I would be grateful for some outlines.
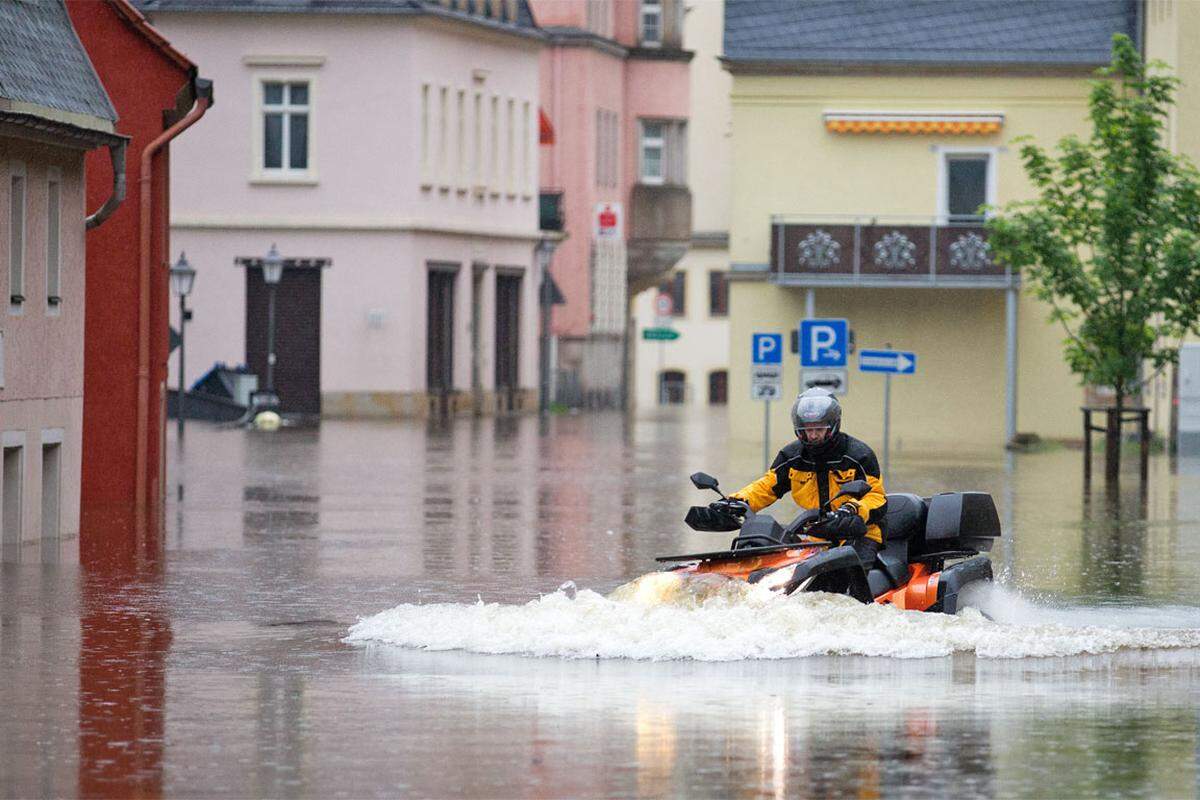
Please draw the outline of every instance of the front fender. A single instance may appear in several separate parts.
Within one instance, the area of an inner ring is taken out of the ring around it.
[[[851,546],[839,546],[804,561],[797,565],[790,580],[785,585],[783,590],[786,595],[794,592],[799,586],[810,578],[814,578],[824,574],[846,570],[850,570],[852,586],[860,590],[854,594],[865,594],[868,599],[862,602],[869,602],[870,592],[865,586],[865,580],[858,555]],[[864,584],[859,588],[858,583]]]

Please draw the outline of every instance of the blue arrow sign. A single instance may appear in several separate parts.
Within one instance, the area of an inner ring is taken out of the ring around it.
[[[859,371],[902,374],[914,374],[917,360],[914,352],[887,350],[861,350],[859,354]]]
[[[770,333],[753,333],[752,338],[752,364],[782,364],[782,334]]]
[[[799,330],[801,367],[846,367],[849,341],[848,323],[846,319],[807,319],[800,322]]]

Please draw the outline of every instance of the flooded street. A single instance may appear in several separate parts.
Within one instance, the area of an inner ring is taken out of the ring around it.
[[[1118,497],[1082,493],[1080,452],[1073,450],[946,459],[893,450],[889,491],[982,490],[995,496],[1006,535],[992,553],[999,586],[980,601],[995,623],[970,610],[954,618],[875,608],[828,596],[614,599],[608,593],[656,568],[655,555],[721,548],[729,535],[692,533],[681,522],[686,506],[708,500],[686,477],[703,469],[734,489],[761,473],[761,445],[728,446],[723,412],[671,410],[629,422],[615,414],[458,421],[448,426],[332,422],[273,434],[190,425],[182,450],[171,441],[165,559],[129,572],[81,570],[70,548],[7,552],[0,578],[0,796],[391,797],[1196,797],[1200,785],[1200,467],[1153,456],[1148,491],[1140,492],[1133,462]],[[785,499],[772,510],[783,520],[795,508]]]

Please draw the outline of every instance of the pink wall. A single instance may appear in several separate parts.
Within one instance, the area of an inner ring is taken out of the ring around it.
[[[404,15],[254,14],[158,13],[152,22],[198,62],[217,85],[217,102],[200,126],[172,147],[172,251],[185,250],[198,273],[191,304],[196,313],[188,329],[188,382],[219,360],[239,364],[245,353],[245,277],[233,258],[262,255],[274,241],[285,256],[328,257],[333,264],[322,273],[321,385],[323,393],[420,392],[425,390],[427,261],[462,264],[456,289],[455,386],[470,388],[470,298],[472,261],[490,265],[483,293],[485,332],[481,377],[484,390],[494,384],[492,296],[496,266],[524,268],[520,358],[520,386],[536,388],[537,275],[532,253],[538,234],[537,129],[539,40],[492,32],[478,26]],[[531,160],[528,177],[475,190],[475,181],[461,179],[454,133],[447,145],[447,167],[428,176],[421,168],[422,85],[429,83],[436,99],[441,86],[447,86],[453,116],[459,90],[465,91],[469,112],[477,90],[520,109],[529,103],[531,125],[516,124],[515,152],[527,145]],[[290,184],[259,181],[253,176],[257,78],[291,76],[312,81],[312,181]],[[172,388],[178,380],[173,359]]]
[[[622,127],[626,126],[624,96],[625,60],[592,48],[560,47],[545,50],[542,56],[542,103],[555,129],[555,145],[543,149],[542,187],[547,190],[564,190],[564,211],[568,236],[555,253],[552,272],[568,303],[554,308],[553,329],[554,335],[583,336],[590,331],[590,251],[592,239],[592,217],[598,202],[626,202],[629,186],[599,187],[596,180],[596,113],[601,108],[619,113]]]
[[[592,46],[553,46],[544,51],[541,60],[541,102],[555,129],[555,145],[541,148],[542,184],[543,190],[563,190],[568,238],[556,252],[551,270],[568,303],[554,308],[553,333],[560,336],[586,336],[591,326],[590,261],[594,214],[598,202],[621,202],[626,215],[625,228],[629,230],[628,217],[631,188],[638,180],[639,117],[687,119],[689,112],[689,67],[687,62],[630,58]],[[618,187],[598,187],[596,178],[597,110],[601,108],[618,113],[620,122]],[[543,0],[533,3],[538,22],[543,26],[564,25],[583,27],[586,23],[586,4]],[[623,46],[636,44],[638,0],[614,0],[610,7],[614,16],[615,36]]]
[[[78,534],[82,415],[84,302],[85,277],[83,156],[80,151],[4,138],[0,142],[0,242],[5,246],[0,258],[0,327],[3,332],[4,384],[0,391],[0,434],[11,446],[19,437],[23,452],[22,539],[28,541],[42,538],[41,495],[42,444],[46,436],[61,437],[60,510],[60,535]],[[23,164],[25,172],[25,208],[24,303],[16,310],[9,301],[10,182],[15,161]],[[51,307],[47,301],[47,178],[51,167],[60,169],[60,204],[61,304]]]

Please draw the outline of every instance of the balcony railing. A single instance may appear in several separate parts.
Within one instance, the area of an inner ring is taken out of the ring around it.
[[[771,278],[779,283],[808,286],[830,285],[1003,287],[1015,285],[1018,275],[994,260],[982,220],[953,221],[936,217],[822,217],[817,215],[802,217],[772,216],[771,245]]]

